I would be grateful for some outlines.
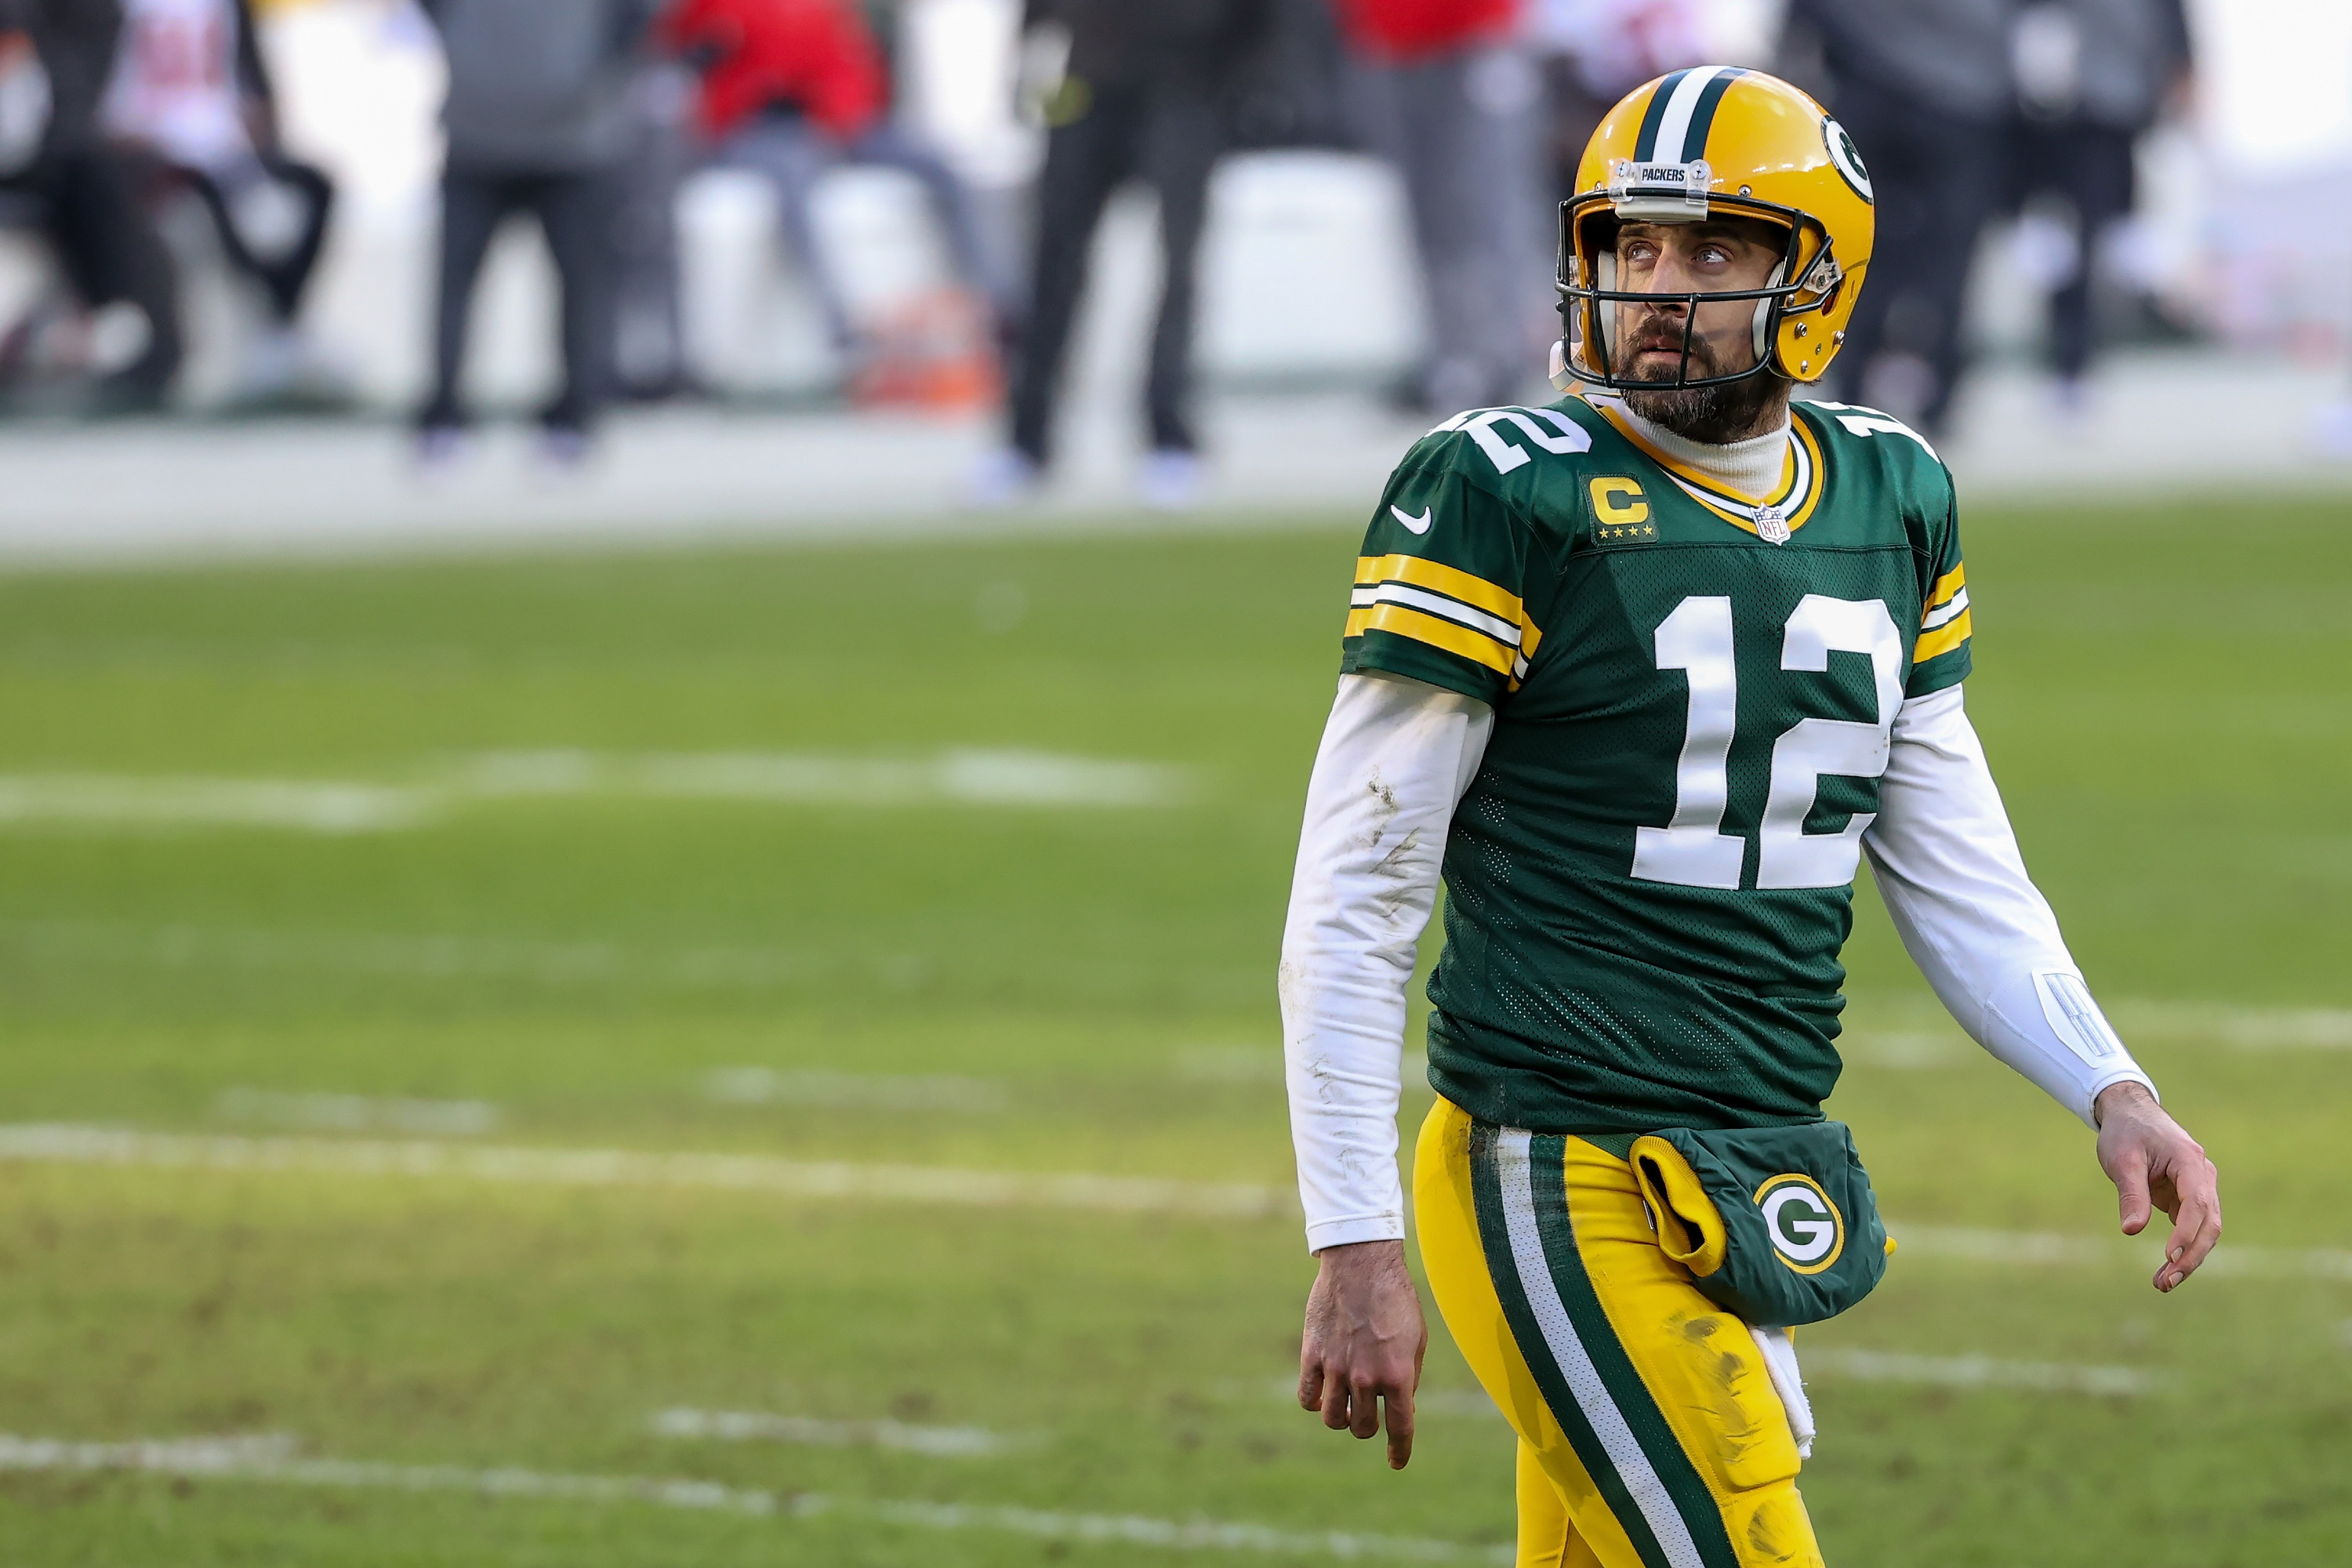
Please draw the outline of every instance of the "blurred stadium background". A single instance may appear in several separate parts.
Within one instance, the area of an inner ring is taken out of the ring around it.
[[[1122,189],[1095,236],[1045,478],[1004,467],[1003,351],[1018,364],[1047,123],[1076,124],[1070,47],[1010,0],[908,0],[874,9],[902,133],[953,173],[986,257],[977,281],[907,169],[847,159],[814,182],[808,244],[784,242],[775,182],[701,145],[687,123],[709,51],[630,40],[626,185],[676,246],[614,238],[623,293],[607,348],[624,396],[562,444],[528,425],[559,384],[556,268],[530,225],[501,232],[484,268],[463,386],[487,421],[440,445],[427,419],[446,65],[435,20],[391,0],[148,1],[133,18],[239,17],[273,85],[269,157],[323,171],[336,194],[298,313],[274,315],[194,173],[117,110],[89,145],[150,271],[115,287],[76,268],[52,116],[76,79],[38,48],[102,0],[6,0],[0,22],[0,1553],[10,1564],[1508,1562],[1511,1438],[1439,1334],[1416,1460],[1402,1477],[1286,1406],[1303,1289],[1273,1005],[1274,947],[1355,542],[1385,469],[1424,426],[1444,347],[1403,180],[1365,110],[1364,1],[1280,0],[1227,83],[1200,257],[1195,464],[1137,416],[1163,261],[1151,193]],[[1803,1339],[1823,1435],[1805,1490],[1835,1564],[2340,1564],[2352,1540],[2352,1229],[2333,1190],[2352,1083],[2352,853],[2341,784],[2352,755],[2352,13],[2332,0],[2197,0],[2189,68],[2133,127],[2137,210],[2095,224],[2006,163],[1965,279],[1965,371],[1936,435],[1960,483],[1982,655],[1970,698],[2034,868],[2116,1019],[2226,1173],[2231,1239],[2179,1299],[2154,1298],[2079,1129],[1968,1045],[1910,970],[1866,887],[1859,895],[1841,1115],[1856,1126],[1903,1251],[1871,1302]],[[1788,69],[1831,97],[1865,90],[1841,16],[1895,33],[1937,5],[1464,2],[1538,229],[1545,146],[1611,78],[1710,58]],[[2126,4],[1987,5],[1964,10],[2002,39],[1987,148],[2036,147]],[[2095,339],[2085,375],[2053,378],[2047,298],[2085,275]],[[1544,257],[1502,314],[1533,346],[1503,397],[1539,398]],[[1896,325],[1874,391],[1892,403],[1921,385]]]

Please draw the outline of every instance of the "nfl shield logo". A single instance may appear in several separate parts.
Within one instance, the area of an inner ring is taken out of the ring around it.
[[[1781,510],[1769,505],[1757,508],[1754,516],[1755,528],[1759,536],[1769,543],[1780,545],[1789,542],[1792,534]]]

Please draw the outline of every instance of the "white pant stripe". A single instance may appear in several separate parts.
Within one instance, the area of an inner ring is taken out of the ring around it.
[[[1529,1151],[1532,1133],[1518,1130],[1501,1130],[1495,1143],[1502,1205],[1518,1279],[1555,1363],[1673,1568],[1705,1568],[1698,1548],[1666,1489],[1610,1394],[1570,1321],[1544,1255],[1535,1211]]]

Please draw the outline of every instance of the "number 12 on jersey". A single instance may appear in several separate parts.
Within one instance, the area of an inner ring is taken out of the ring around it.
[[[1877,708],[1875,723],[1808,717],[1780,733],[1772,747],[1769,796],[1758,835],[1758,889],[1808,889],[1847,886],[1858,869],[1861,838],[1875,814],[1855,813],[1842,831],[1816,834],[1804,830],[1823,775],[1877,779],[1886,771],[1892,726],[1902,701],[1902,638],[1884,600],[1854,601],[1809,594],[1783,624],[1781,669],[1825,673],[1833,650],[1866,656],[1872,661]],[[1728,596],[1685,597],[1654,634],[1657,668],[1686,672],[1689,692],[1685,737],[1677,761],[1675,809],[1666,827],[1638,826],[1631,875],[1642,880],[1736,890],[1741,883],[1747,840],[1720,831],[1728,803],[1728,759],[1738,723],[1738,684],[1732,605]]]

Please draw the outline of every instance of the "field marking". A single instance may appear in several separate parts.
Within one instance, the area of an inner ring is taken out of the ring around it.
[[[226,1119],[341,1131],[385,1131],[443,1137],[478,1136],[494,1131],[502,1118],[498,1106],[482,1100],[438,1100],[317,1092],[297,1092],[233,1088],[223,1090],[215,1100],[214,1113]]]
[[[988,1080],[945,1075],[891,1075],[748,1067],[714,1069],[703,1077],[705,1096],[722,1103],[744,1105],[785,1104],[824,1108],[983,1113],[1006,1110],[1010,1100],[1004,1085]]]
[[[515,978],[558,985],[637,982],[688,988],[771,988],[844,971],[864,971],[895,991],[919,986],[929,973],[923,959],[912,954],[836,954],[774,948],[707,947],[646,951],[607,941],[567,942],[451,934],[323,934],[249,928],[179,925],[143,926],[107,921],[39,921],[0,922],[0,942],[15,942],[46,954],[85,954],[176,967],[310,968],[420,979]]]
[[[1962,1387],[1990,1387],[2123,1397],[2137,1396],[2156,1390],[2170,1380],[2164,1373],[2125,1367],[2006,1361],[1979,1355],[1937,1356],[1822,1347],[1800,1353],[1800,1363],[1808,1382],[1825,1373],[1832,1379]]]
[[[2161,1232],[2139,1238],[2071,1236],[2044,1232],[2015,1232],[1967,1227],[1913,1226],[1889,1218],[1885,1226],[1897,1244],[1896,1258],[1920,1256],[1972,1262],[2032,1267],[2146,1267],[2152,1273],[2159,1254]],[[2352,1281],[2352,1250],[2324,1248],[2283,1248],[2224,1243],[2200,1267],[2200,1276],[2263,1279],[2305,1278]]]
[[[926,759],[908,760],[789,752],[601,753],[572,750],[483,753],[463,762],[454,788],[477,797],[583,795],[870,806],[966,805],[1138,807],[1180,804],[1192,794],[1190,771],[1167,764],[1102,759],[1015,749],[956,748]]]
[[[173,1134],[74,1123],[0,1124],[0,1161],[469,1180],[553,1185],[724,1189],[794,1196],[1003,1208],[1033,1207],[1131,1213],[1160,1212],[1251,1221],[1294,1215],[1296,1205],[1288,1191],[1246,1183],[1207,1183],[1086,1173],[1031,1173],[925,1166],[795,1161],[770,1155],[487,1145],[402,1141]],[[2148,1240],[1914,1225],[1889,1219],[1899,1256],[2024,1267],[2153,1267],[2156,1256]],[[2281,1248],[2224,1243],[2199,1271],[2216,1278],[2352,1279],[2352,1250]]]
[[[661,1436],[690,1440],[764,1441],[822,1447],[877,1447],[944,1458],[982,1458],[1035,1446],[1036,1437],[1011,1436],[977,1427],[917,1426],[890,1420],[843,1421],[757,1412],[709,1410],[680,1407],[657,1412],[650,1423],[653,1432]]]
[[[795,1161],[763,1155],[446,1144],[436,1142],[163,1134],[87,1125],[35,1123],[0,1125],[0,1160],[162,1168],[307,1173],[581,1186],[725,1189],[801,1197],[888,1201],[995,1208],[1034,1207],[1125,1213],[1163,1212],[1235,1219],[1259,1219],[1289,1214],[1295,1208],[1287,1194],[1265,1186],[1077,1173],[1025,1173],[921,1166]]]
[[[1416,1417],[1428,1415],[1450,1417],[1487,1417],[1503,1419],[1501,1411],[1482,1389],[1442,1389],[1420,1388],[1414,1394],[1413,1407]],[[1216,1388],[1221,1396],[1253,1401],[1269,1397],[1297,1410],[1297,1378],[1294,1376],[1274,1378],[1262,1384],[1224,1383]]]
[[[1192,771],[1176,765],[1008,749],[961,748],[911,761],[794,752],[601,753],[575,751],[492,752],[461,760],[442,777],[405,783],[56,772],[0,774],[0,827],[51,825],[91,828],[266,828],[338,836],[422,828],[467,805],[497,801],[556,798],[722,802],[873,808],[940,806],[1132,808],[1181,805],[1195,794]]]
[[[1079,1542],[1140,1546],[1186,1552],[1239,1552],[1272,1555],[1509,1564],[1514,1557],[1509,1546],[1475,1547],[1441,1541],[1352,1533],[1306,1531],[1209,1520],[1170,1521],[1139,1516],[779,1492],[691,1479],[381,1463],[299,1458],[293,1438],[274,1436],[97,1443],[0,1436],[0,1471],[131,1472],[322,1488],[465,1494],[599,1503],[637,1503],[698,1511],[797,1519],[833,1517],[935,1531],[981,1530]]]
[[[400,786],[342,781],[307,781],[181,776],[134,776],[61,773],[0,776],[0,827],[48,824],[89,827],[235,827],[283,829],[331,836],[397,831],[421,826],[437,814],[442,803],[433,792]]]

